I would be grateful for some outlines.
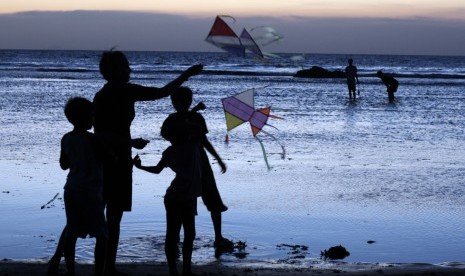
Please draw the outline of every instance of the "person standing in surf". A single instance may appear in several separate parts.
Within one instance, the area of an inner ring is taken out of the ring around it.
[[[357,67],[353,65],[353,59],[348,59],[348,65],[345,69],[345,73],[347,81],[348,88],[349,94],[349,100],[355,100],[356,98],[356,85],[359,84]]]
[[[378,72],[377,70],[377,75],[387,87],[388,99],[390,103],[393,103],[395,100],[394,94],[397,90],[399,84],[397,80],[393,77],[385,74],[380,70]]]

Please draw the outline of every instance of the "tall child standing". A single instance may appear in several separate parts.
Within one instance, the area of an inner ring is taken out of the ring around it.
[[[103,176],[102,169],[103,149],[99,139],[92,133],[88,132],[92,127],[93,110],[91,101],[80,97],[74,97],[67,101],[64,111],[68,121],[75,127],[72,131],[65,134],[61,140],[60,165],[63,170],[69,170],[64,190],[64,199],[67,223],[65,228],[64,249],[65,261],[68,275],[75,275],[75,249],[77,238],[96,237],[95,256],[95,275],[103,275],[105,257],[107,232],[104,211],[104,205],[102,192],[103,186]]]

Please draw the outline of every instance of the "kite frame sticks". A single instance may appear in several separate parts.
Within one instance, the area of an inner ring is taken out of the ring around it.
[[[268,106],[269,107],[255,109],[254,104],[254,100],[255,88],[252,88],[232,96],[221,99],[224,109],[227,128],[227,132],[225,142],[228,143],[229,139],[229,131],[244,123],[249,122],[252,130],[253,136],[260,144],[265,162],[269,171],[271,169],[268,160],[266,151],[262,140],[257,136],[260,132],[271,138],[281,146],[282,151],[281,158],[285,160],[285,148],[275,136],[262,129],[266,125],[276,128],[266,123],[269,118],[283,119],[283,118],[270,114],[272,108]]]

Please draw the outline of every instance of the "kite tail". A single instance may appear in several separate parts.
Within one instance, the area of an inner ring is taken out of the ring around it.
[[[286,151],[284,145],[280,143],[278,139],[274,136],[271,134],[267,132],[262,129],[261,132],[267,135],[277,142],[281,147],[282,151],[281,155],[281,159],[285,159]]]
[[[268,162],[268,160],[266,154],[265,148],[261,140],[256,136],[255,137],[258,141],[259,142],[262,149],[264,159],[268,170],[272,169],[271,168]]]
[[[267,123],[266,124],[266,125],[271,127],[277,130],[278,130],[278,128],[274,126]],[[263,130],[262,129],[262,131],[263,131]],[[268,133],[268,135],[269,135],[269,134]]]

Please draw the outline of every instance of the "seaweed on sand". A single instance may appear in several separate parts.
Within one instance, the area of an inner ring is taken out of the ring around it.
[[[329,259],[334,260],[339,259],[343,259],[351,254],[341,245],[337,245],[339,246],[335,246],[331,247],[327,250],[325,250],[321,251],[321,256],[325,259]]]

